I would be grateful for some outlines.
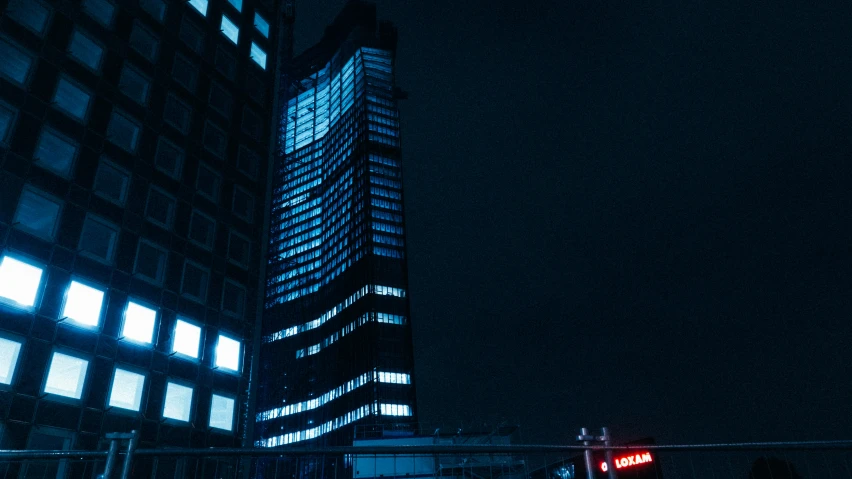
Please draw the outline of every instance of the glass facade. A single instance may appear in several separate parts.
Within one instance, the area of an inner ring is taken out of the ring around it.
[[[262,311],[265,246],[265,208],[273,153],[278,22],[257,23],[278,18],[279,3],[266,0],[227,0],[13,0],[0,3],[0,212],[0,449],[27,449],[47,434],[57,438],[53,443],[69,449],[103,449],[105,433],[140,431],[140,447],[238,447],[253,443],[251,364]],[[153,458],[138,461],[132,477],[175,477],[175,470],[192,470],[194,464],[155,464]],[[65,468],[64,477],[96,477],[101,471],[96,462],[82,462]],[[0,464],[0,477],[29,477],[20,464]],[[258,65],[257,50],[264,53],[264,65]]]
[[[278,127],[279,150],[274,169],[264,317],[260,354],[260,371],[255,444],[264,448],[311,441],[327,445],[350,445],[356,424],[392,424],[413,429],[415,412],[405,246],[401,160],[397,102],[393,68],[397,33],[390,24],[376,22],[374,5],[350,1],[320,43],[294,59],[291,71],[285,71]]]

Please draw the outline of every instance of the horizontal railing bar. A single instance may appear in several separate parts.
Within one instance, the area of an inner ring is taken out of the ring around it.
[[[47,459],[98,459],[107,457],[107,451],[78,451],[56,450],[0,450],[0,460]]]

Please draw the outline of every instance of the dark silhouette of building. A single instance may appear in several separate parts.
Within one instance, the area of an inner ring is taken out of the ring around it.
[[[249,412],[252,347],[260,317],[265,252],[267,180],[272,150],[279,6],[271,0],[12,0],[0,3],[0,449],[94,449],[102,446],[105,432],[139,430],[142,446],[238,446],[251,443],[253,420]],[[180,468],[181,464],[137,461],[137,468]],[[64,473],[81,478],[86,471],[61,471],[61,464],[36,474]]]
[[[798,472],[793,464],[786,460],[775,457],[761,457],[754,462],[748,476],[749,479],[801,479],[802,477]]]
[[[355,424],[374,424],[388,427],[414,423],[416,416],[407,280],[400,143],[394,61],[397,36],[393,25],[377,21],[374,5],[351,0],[326,32],[319,43],[282,66],[279,155],[274,171],[268,268],[260,359],[256,446],[270,447],[312,440],[311,444],[342,445],[352,442]]]

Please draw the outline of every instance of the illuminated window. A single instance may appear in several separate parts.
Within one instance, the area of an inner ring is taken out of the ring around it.
[[[128,115],[114,109],[111,115],[107,130],[107,139],[123,149],[131,153],[135,153],[141,131],[141,126]]]
[[[107,264],[112,264],[115,254],[116,245],[119,232],[119,228],[113,225],[108,222],[93,215],[89,214],[86,217],[80,239],[78,248],[84,255],[98,260]]]
[[[189,4],[205,17],[207,13],[208,4],[208,0],[189,0]]]
[[[201,337],[201,329],[200,327],[186,321],[178,319],[175,325],[172,348],[172,352],[177,353],[195,359],[199,358],[199,349]]]
[[[68,49],[68,52],[71,56],[82,64],[95,71],[98,71],[101,65],[104,49],[91,38],[79,30],[75,30],[72,35]]]
[[[213,394],[212,397],[209,424],[209,428],[221,429],[227,431],[232,431],[233,429],[235,402],[234,398]]]
[[[108,406],[135,411],[140,411],[142,396],[145,380],[145,375],[116,367],[115,370],[109,397]]]
[[[143,306],[132,301],[129,301],[125,313],[124,324],[122,330],[122,338],[144,344],[151,344],[153,341],[157,312],[154,310]]]
[[[237,11],[241,11],[242,5],[242,0],[228,0],[228,1]]]
[[[48,7],[39,0],[11,0],[6,8],[6,13],[8,17],[32,31],[42,37],[47,28],[48,22],[50,18],[50,11]]]
[[[163,412],[163,417],[184,422],[188,422],[190,418],[193,392],[192,388],[168,381]]]
[[[181,177],[185,154],[183,149],[182,149],[164,137],[160,137],[155,158],[155,165],[157,169],[165,173],[170,177],[177,180]]]
[[[113,3],[107,0],[83,0],[83,9],[87,14],[106,27],[110,27],[114,17],[115,7]]]
[[[4,337],[0,337],[0,384],[10,385],[14,377],[22,343]]]
[[[99,326],[104,299],[105,295],[104,291],[97,289],[76,281],[72,281],[68,289],[64,306],[61,315],[62,318],[66,318],[77,324],[89,327],[95,327]]]
[[[264,50],[256,43],[252,41],[250,55],[252,60],[257,64],[265,71],[266,67],[267,56]]]
[[[241,350],[241,343],[238,341],[221,334],[219,334],[216,348],[215,367],[238,372],[240,368]]]
[[[409,406],[405,405],[395,404],[380,404],[380,410],[382,415],[395,416],[411,416],[412,414]]]
[[[43,269],[14,258],[5,255],[0,262],[0,298],[10,301],[14,304],[28,308],[34,306],[43,273]]]
[[[255,12],[254,23],[255,27],[264,37],[269,38],[269,25],[267,21],[259,14]]]
[[[150,81],[140,71],[126,63],[123,67],[118,87],[121,92],[138,103],[142,104],[146,104],[150,89]]]
[[[78,152],[78,147],[75,142],[50,127],[45,127],[40,134],[33,156],[35,165],[48,170],[64,178],[70,178],[72,168]]]
[[[90,94],[65,77],[60,77],[55,93],[52,100],[54,105],[60,110],[66,113],[77,120],[84,120],[87,115],[91,98]]]
[[[59,218],[61,209],[61,202],[32,187],[25,187],[21,194],[13,221],[15,227],[47,240],[53,240]]]
[[[239,43],[238,42],[239,30],[238,26],[231,21],[227,16],[223,15],[221,22],[221,30],[224,35],[235,44]]]
[[[3,58],[3,62],[0,62],[0,74],[18,85],[23,85],[28,79],[34,61],[33,56],[4,39],[0,38],[0,58]]]
[[[146,280],[157,285],[162,284],[165,272],[168,253],[165,249],[145,240],[140,240],[138,246],[134,270],[134,275],[137,275]]]
[[[48,373],[43,392],[47,393],[75,399],[81,398],[89,362],[81,358],[64,354],[58,352],[54,352],[49,366]]]

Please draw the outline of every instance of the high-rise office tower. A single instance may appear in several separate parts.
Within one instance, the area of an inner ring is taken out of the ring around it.
[[[408,304],[399,126],[397,100],[400,94],[393,81],[397,33],[391,23],[377,22],[375,6],[361,1],[350,1],[317,44],[282,66],[278,159],[274,169],[269,250],[257,407],[256,445],[268,447],[298,443],[337,445],[351,443],[356,425],[393,427],[415,422],[412,346]]]
[[[251,347],[261,309],[267,179],[272,148],[279,5],[271,0],[12,0],[0,3],[0,449],[97,449],[108,432],[140,431],[140,447],[179,446],[237,446],[251,442],[253,419],[248,410]],[[53,464],[50,471],[23,470],[22,475],[91,477],[92,463]],[[140,460],[135,467],[166,473],[181,464]],[[145,470],[136,469],[133,477],[145,477]]]

